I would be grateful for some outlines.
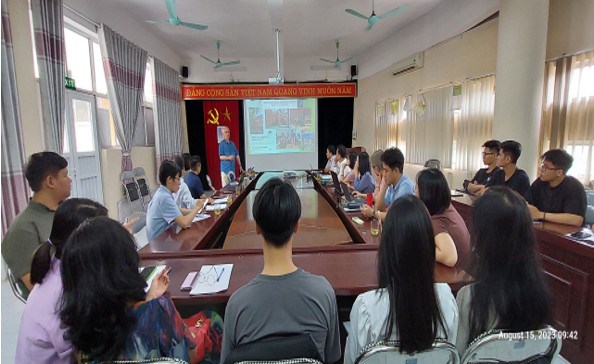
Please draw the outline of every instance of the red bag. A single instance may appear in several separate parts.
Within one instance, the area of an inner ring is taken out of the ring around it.
[[[197,362],[203,361],[206,357],[206,362],[214,362],[218,363],[222,340],[222,319],[215,311],[201,311],[200,312],[190,317],[183,320],[191,333],[197,348]]]

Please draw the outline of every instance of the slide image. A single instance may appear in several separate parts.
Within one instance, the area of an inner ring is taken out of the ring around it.
[[[302,108],[298,109],[291,109],[289,114],[290,126],[293,127],[298,127],[307,126],[311,125],[311,110],[307,109]]]
[[[262,134],[264,133],[264,129],[263,116],[261,113],[260,115],[254,116],[251,123],[249,124],[250,126],[250,133],[253,134]]]

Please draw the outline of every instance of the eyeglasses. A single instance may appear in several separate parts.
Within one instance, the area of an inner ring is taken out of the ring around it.
[[[482,155],[483,157],[489,155],[496,155],[496,153],[488,152],[483,152]]]
[[[540,167],[541,170],[559,170],[562,168],[549,167],[545,166],[547,165],[541,164]]]

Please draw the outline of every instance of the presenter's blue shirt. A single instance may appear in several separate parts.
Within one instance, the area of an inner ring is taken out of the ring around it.
[[[238,151],[233,141],[222,140],[219,144],[219,156],[234,156],[234,157],[238,156]],[[227,173],[235,171],[235,165],[236,161],[235,158],[232,160],[220,160],[220,168],[221,172]]]
[[[198,199],[203,193],[204,195],[204,190],[200,177],[193,172],[190,171],[184,178],[185,182],[188,187],[191,194],[194,199]]]
[[[399,181],[395,186],[393,185],[388,186],[385,196],[384,201],[386,206],[390,206],[394,201],[400,197],[411,194],[415,193],[414,187],[415,188],[414,184],[411,179],[403,175],[402,175]]]
[[[181,213],[181,212],[176,204],[172,193],[165,186],[161,185],[157,190],[150,202],[147,210],[146,225],[147,238],[149,242],[167,229]]]

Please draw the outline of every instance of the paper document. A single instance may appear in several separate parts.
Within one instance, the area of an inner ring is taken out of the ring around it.
[[[215,206],[218,206],[219,209],[222,210],[226,209],[227,206],[226,203],[222,204],[221,202],[220,204],[208,205],[206,207],[206,211],[213,211],[215,210]]]
[[[226,204],[227,200],[227,198],[225,197],[221,198],[218,198],[214,199],[213,204]]]
[[[216,265],[203,265],[200,270],[198,277],[194,285],[191,290],[190,295],[197,295],[221,292],[227,290],[229,285],[233,264],[220,264]]]
[[[210,216],[210,215],[205,213],[201,213],[199,214],[198,214],[194,217],[193,222],[201,221],[209,218]]]
[[[166,268],[166,265],[158,265],[156,266],[151,266],[143,267],[139,268],[139,272],[147,282],[147,287],[145,288],[145,292],[148,292],[149,289],[152,281],[156,275]]]

